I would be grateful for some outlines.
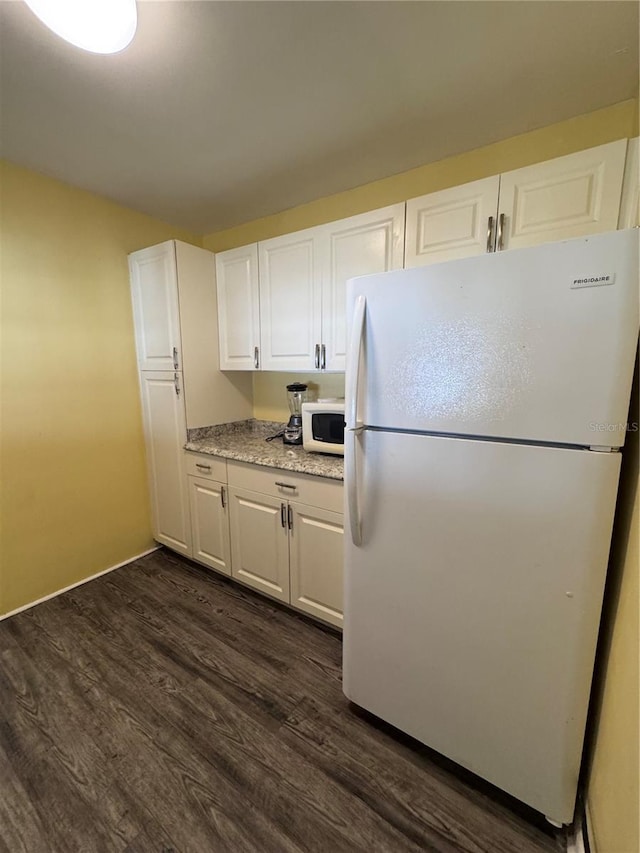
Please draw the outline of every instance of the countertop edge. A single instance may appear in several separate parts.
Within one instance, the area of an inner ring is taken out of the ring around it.
[[[313,462],[303,464],[295,460],[289,461],[285,460],[269,461],[257,458],[251,454],[238,451],[224,450],[201,446],[194,442],[188,442],[183,448],[189,452],[194,452],[226,459],[275,469],[290,471],[294,473],[304,474],[343,482],[344,476],[336,473],[316,470]]]
[[[248,419],[248,420],[189,430],[186,443],[183,447],[186,452],[198,453],[223,459],[341,482],[344,482],[343,465],[343,457],[331,454],[310,453],[303,450],[302,446],[283,446],[279,440],[270,445],[265,439],[281,430],[283,425],[278,423]]]

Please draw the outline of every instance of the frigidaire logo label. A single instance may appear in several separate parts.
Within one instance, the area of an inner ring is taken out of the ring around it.
[[[611,274],[604,274],[591,276],[587,276],[580,278],[574,278],[571,284],[571,288],[578,288],[600,286],[613,284],[615,280],[615,273]]]

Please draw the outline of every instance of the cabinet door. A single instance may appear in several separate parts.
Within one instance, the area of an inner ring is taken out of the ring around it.
[[[343,514],[323,510],[297,503],[291,503],[290,553],[291,604],[311,615],[342,628],[343,616]]]
[[[286,526],[286,504],[279,500],[254,491],[229,488],[232,568],[232,577],[272,597],[285,602],[289,602],[289,573],[288,532]]]
[[[438,262],[481,254],[493,250],[500,178],[497,174],[491,177],[407,200],[406,212],[405,268],[416,267]]]
[[[621,140],[506,173],[501,176],[499,212],[498,249],[519,248],[617,229],[627,141]]]
[[[140,370],[169,370],[182,369],[175,247],[173,240],[130,254],[129,263],[137,356]]]
[[[625,229],[640,226],[640,183],[639,152],[640,138],[636,137],[628,142],[619,221],[618,228]]]
[[[319,367],[319,349],[321,342],[321,264],[319,240],[320,228],[314,228],[259,243],[260,324],[261,334],[261,366],[263,370],[312,370]]]
[[[256,243],[216,254],[216,276],[217,282],[220,366],[221,370],[255,370],[259,368],[260,325],[259,312],[258,248]]]
[[[402,203],[331,223],[323,228],[323,256],[327,265],[323,275],[322,304],[322,364],[328,371],[344,371],[346,359],[346,281],[352,277],[388,271],[402,268],[404,251],[404,219],[405,205]]]
[[[155,371],[140,373],[141,394],[152,514],[153,536],[157,541],[182,554],[191,556],[191,533],[187,485],[183,467],[183,447],[186,441],[185,413],[181,385],[182,377],[180,373]]]
[[[192,477],[188,477],[191,517],[193,549],[192,558],[226,575],[231,575],[229,523],[227,505],[227,486],[213,480]]]

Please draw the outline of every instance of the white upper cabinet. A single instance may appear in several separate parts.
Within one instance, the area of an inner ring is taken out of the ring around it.
[[[322,293],[320,229],[312,228],[259,243],[259,266],[261,333],[261,369],[266,370],[312,370],[319,366],[321,335],[321,311]]]
[[[498,224],[497,249],[520,248],[617,229],[627,144],[626,139],[614,142],[506,173],[501,176]]]
[[[405,267],[410,268],[484,253],[493,250],[495,235],[500,179],[498,175],[408,200],[406,209],[407,223],[405,255]]]
[[[407,203],[405,267],[413,267],[505,249],[525,247],[617,229],[627,143],[625,139],[470,183],[411,199]]]
[[[129,257],[129,262],[138,364],[140,370],[181,370],[182,366],[175,247],[174,241],[170,241],[136,252]]]
[[[346,281],[352,277],[383,272],[402,268],[404,243],[404,202],[344,219],[322,227],[322,330],[320,360],[320,368],[332,371],[344,371],[346,359]]]
[[[220,347],[220,365],[223,370],[320,371],[344,371],[346,355],[345,283],[353,277],[419,266],[507,249],[532,246],[635,225],[638,217],[637,141],[630,144],[622,140],[415,198],[406,203],[402,203],[225,252],[217,256]],[[169,352],[167,343],[155,347]]]
[[[215,260],[212,252],[180,241],[168,242],[132,253],[129,258],[136,345],[140,370],[164,371],[169,370],[180,372],[184,388],[184,402],[187,428],[191,429],[250,417],[252,408],[251,395],[251,376],[225,375],[219,371],[219,354]]]
[[[258,365],[264,370],[344,371],[346,358],[345,283],[351,277],[402,268],[404,248],[404,203],[258,243],[258,255],[261,346]],[[234,332],[221,326],[221,339],[231,337]],[[249,323],[240,326],[239,335],[248,336]],[[251,353],[247,369],[255,369],[255,353]],[[247,253],[251,246],[235,251]]]
[[[260,366],[260,312],[258,266],[258,248],[256,243],[216,254],[216,273],[217,285],[220,361],[220,370],[257,370]]]
[[[640,138],[629,139],[627,153],[619,222],[619,228],[624,229],[640,226],[640,180],[639,157],[639,148]]]

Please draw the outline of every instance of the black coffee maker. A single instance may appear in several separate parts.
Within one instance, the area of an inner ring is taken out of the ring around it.
[[[290,418],[284,430],[283,439],[283,444],[288,445],[301,445],[303,440],[302,435],[302,403],[306,401],[307,397],[307,385],[302,383],[293,383],[286,386],[287,390],[288,403],[290,411]]]

